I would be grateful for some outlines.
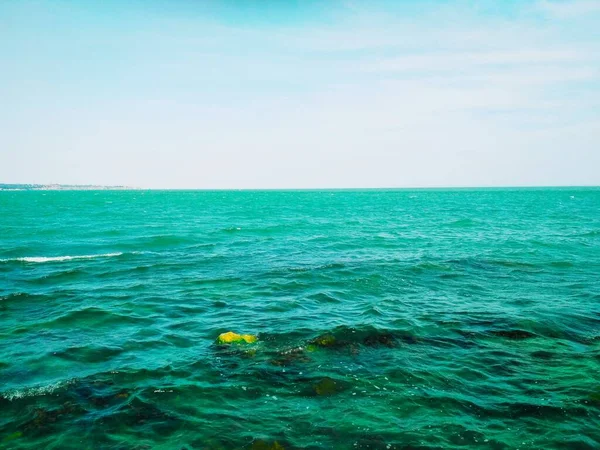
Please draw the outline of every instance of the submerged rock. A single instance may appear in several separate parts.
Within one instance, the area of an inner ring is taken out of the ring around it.
[[[332,347],[336,345],[336,340],[335,336],[331,335],[324,335],[318,337],[311,342],[312,345],[316,345],[322,347]]]
[[[347,340],[342,340],[331,334],[326,334],[318,337],[309,342],[305,349],[309,352],[313,352],[320,348],[331,349],[341,349],[353,345],[353,343]]]
[[[493,335],[506,338],[515,340],[519,340],[531,338],[536,337],[536,334],[530,332],[525,330],[516,329],[512,330],[496,330],[491,332]]]
[[[371,326],[354,328],[352,327],[341,326],[328,333],[319,336],[310,341],[306,347],[307,351],[314,351],[320,348],[337,350],[346,349],[354,354],[358,353],[360,346],[371,347],[383,347],[392,348],[396,347],[401,343],[406,343],[410,344],[417,343],[417,339],[412,335],[377,329]]]
[[[553,353],[548,351],[540,350],[539,351],[535,351],[531,353],[531,356],[535,358],[547,360],[553,359],[556,355]]]
[[[261,440],[255,440],[251,446],[251,450],[285,450],[283,446],[276,441],[272,442],[274,443],[269,443],[265,441]]]
[[[600,388],[599,388],[589,396],[589,402],[594,405],[596,406],[600,406]]]
[[[23,435],[24,434],[20,431],[17,431],[7,436],[2,439],[2,442],[6,442],[17,439],[21,438]]]
[[[327,396],[335,394],[340,392],[346,389],[347,387],[346,383],[327,377],[325,377],[313,386],[313,390],[316,395],[323,396]]]
[[[33,418],[24,424],[23,431],[30,433],[50,432],[58,423],[64,420],[69,420],[86,412],[79,406],[68,402],[57,409],[36,408],[33,412]]]
[[[245,343],[255,343],[258,339],[256,336],[248,334],[241,335],[230,331],[225,333],[220,334],[217,339],[217,344]]]
[[[388,443],[383,436],[375,435],[371,436],[367,435],[363,435],[356,441],[355,446],[357,448],[369,450],[385,450],[396,449],[397,447],[392,445]],[[408,450],[414,447],[406,447]]]
[[[305,354],[303,347],[298,347],[280,352],[277,356],[270,361],[271,364],[277,366],[288,366],[298,362],[308,362],[311,360]]]
[[[363,342],[364,346],[373,347],[383,346],[391,348],[396,347],[397,343],[396,342],[396,338],[390,333],[376,333],[368,335],[364,338]]]
[[[130,393],[125,390],[122,390],[122,391],[116,394],[115,397],[115,398],[120,399],[127,399],[130,395]]]

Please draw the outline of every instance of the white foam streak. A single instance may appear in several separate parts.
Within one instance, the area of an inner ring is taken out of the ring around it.
[[[36,263],[53,262],[75,260],[85,259],[102,258],[114,257],[119,256],[123,254],[122,252],[113,253],[90,255],[77,255],[73,256],[69,255],[65,256],[49,257],[25,257],[8,259],[4,259],[0,260],[2,262],[16,261]]]
[[[28,388],[11,390],[4,393],[0,393],[0,397],[2,397],[7,400],[12,401],[18,399],[29,397],[42,396],[51,394],[58,389],[68,385],[72,383],[72,379],[67,381],[57,382],[47,385],[43,386],[39,386]]]

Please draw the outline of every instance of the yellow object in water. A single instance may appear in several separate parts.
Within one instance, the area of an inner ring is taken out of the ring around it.
[[[335,345],[336,343],[336,339],[334,336],[330,335],[326,335],[316,338],[313,342],[313,344],[324,347],[330,347]]]
[[[257,337],[253,335],[245,334],[247,335],[242,335],[229,331],[231,332],[221,333],[217,339],[217,343],[219,344],[242,343],[242,342],[249,343],[253,343],[257,341]]]
[[[251,448],[251,450],[285,450],[283,446],[276,441],[271,444],[268,443],[262,440],[259,440],[254,442]]]

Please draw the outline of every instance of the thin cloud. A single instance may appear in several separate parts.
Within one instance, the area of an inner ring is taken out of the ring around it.
[[[589,60],[589,55],[579,50],[510,50],[504,51],[461,52],[445,53],[408,54],[400,57],[382,60],[367,66],[364,70],[371,71],[442,71],[484,66],[505,66],[584,62]]]
[[[538,3],[538,8],[550,15],[560,18],[571,18],[591,14],[600,14],[600,1],[596,0],[586,0],[564,1],[555,1],[543,0]]]

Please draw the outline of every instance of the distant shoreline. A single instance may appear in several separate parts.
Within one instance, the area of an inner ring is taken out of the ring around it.
[[[54,184],[48,185],[26,184],[0,184],[0,191],[79,191],[83,190],[87,191],[100,190],[139,190],[139,188],[124,186],[112,186],[90,185],[66,185]]]
[[[287,192],[304,191],[308,192],[323,191],[398,191],[402,190],[413,191],[442,190],[514,190],[573,189],[599,189],[600,185],[567,185],[545,186],[431,186],[379,187],[354,187],[350,188],[336,187],[308,188],[151,188],[141,187],[119,186],[85,185],[67,185],[53,184],[49,185],[33,184],[4,184],[0,183],[0,191],[120,191],[195,191],[218,192],[243,191],[256,192],[267,192],[272,191],[279,192],[283,191]]]

